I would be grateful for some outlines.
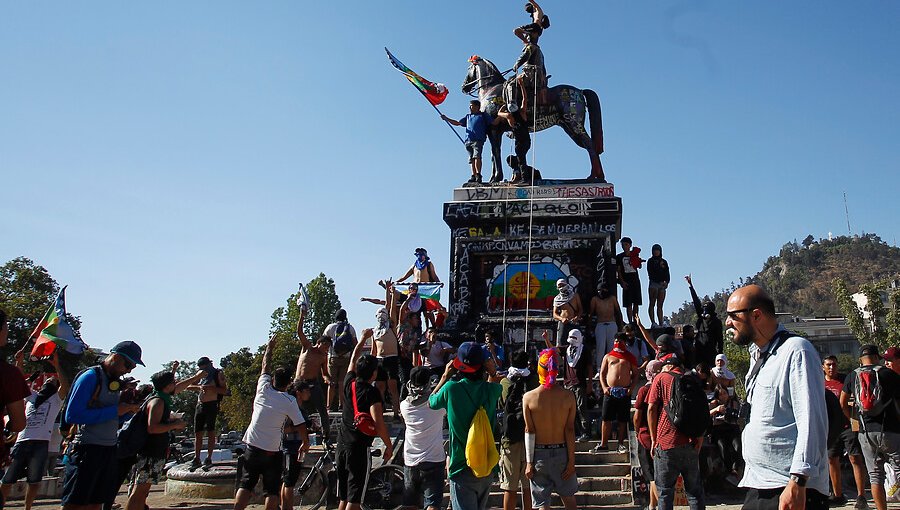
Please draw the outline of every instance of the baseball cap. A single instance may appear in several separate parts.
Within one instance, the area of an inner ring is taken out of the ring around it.
[[[900,359],[900,348],[896,347],[889,347],[884,353],[882,357],[886,360],[893,361]]]
[[[138,365],[145,366],[141,360],[142,350],[138,344],[132,341],[128,340],[120,342],[113,347],[110,352],[123,356],[133,364]]]
[[[860,347],[860,352],[859,356],[880,356],[879,350],[877,346],[873,344],[865,344]]]
[[[198,367],[204,367],[211,364],[211,359],[205,356],[200,358],[197,362]]]
[[[473,373],[480,369],[484,361],[484,357],[482,348],[478,343],[469,341],[462,344],[458,349],[457,356],[453,361],[453,366],[461,372],[468,373]]]

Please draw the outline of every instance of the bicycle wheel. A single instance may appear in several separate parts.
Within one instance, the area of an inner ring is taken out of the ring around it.
[[[393,510],[401,507],[404,488],[404,474],[401,466],[393,465],[385,465],[373,470],[369,476],[366,492],[363,498],[362,506],[363,510]]]
[[[321,470],[317,469],[311,471],[309,468],[305,468],[301,471],[300,482],[296,488],[295,505],[303,508],[310,507],[311,510],[316,510],[324,507],[326,501],[328,485],[326,476]]]

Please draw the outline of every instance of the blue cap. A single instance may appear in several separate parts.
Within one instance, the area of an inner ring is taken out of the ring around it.
[[[457,356],[453,361],[454,367],[461,372],[472,373],[480,369],[484,361],[484,354],[481,345],[475,342],[469,341],[462,344],[458,349]]]

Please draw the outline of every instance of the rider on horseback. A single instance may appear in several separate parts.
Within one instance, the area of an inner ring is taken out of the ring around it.
[[[544,29],[549,28],[550,24],[549,19],[534,0],[529,0],[524,9],[531,14],[533,22],[515,29],[514,33],[524,44],[523,50],[513,67],[517,74],[516,81],[521,97],[522,118],[528,119],[528,104],[529,92],[537,88],[536,106],[546,103],[547,76],[543,54],[538,44],[538,40]],[[518,75],[518,69],[522,67],[522,73]]]

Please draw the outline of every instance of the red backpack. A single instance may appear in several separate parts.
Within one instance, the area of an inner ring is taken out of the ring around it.
[[[887,368],[879,365],[861,367],[855,370],[856,375],[855,394],[856,405],[860,415],[863,417],[874,417],[879,416],[887,410],[889,406],[896,405],[896,401],[892,396],[886,395],[881,383],[881,374],[882,370],[888,370]]]

